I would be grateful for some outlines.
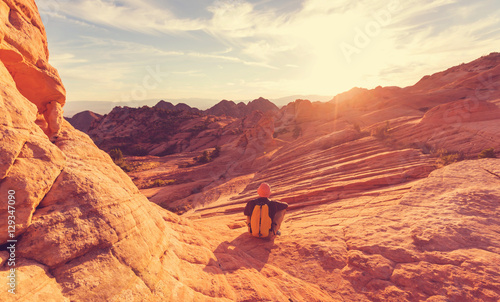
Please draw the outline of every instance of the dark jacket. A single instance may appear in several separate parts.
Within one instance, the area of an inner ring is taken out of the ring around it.
[[[268,198],[263,197],[259,197],[259,198],[249,201],[246,206],[244,210],[244,214],[247,216],[251,216],[255,205],[267,204],[269,208],[269,214],[270,218],[274,221],[274,217],[277,211],[283,210],[287,208],[288,208],[288,204],[285,202],[281,202],[269,200]]]

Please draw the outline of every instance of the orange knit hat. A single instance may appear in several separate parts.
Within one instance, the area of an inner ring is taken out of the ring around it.
[[[261,197],[269,197],[271,194],[271,190],[269,184],[265,183],[262,183],[259,187],[257,191],[258,195]]]

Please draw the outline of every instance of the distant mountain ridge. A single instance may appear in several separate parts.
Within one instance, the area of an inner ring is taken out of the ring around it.
[[[372,125],[402,116],[422,117],[425,113],[440,105],[459,100],[470,100],[472,105],[486,98],[495,103],[499,103],[500,94],[495,85],[500,66],[500,54],[493,53],[469,63],[456,66],[430,76],[425,76],[413,86],[403,88],[397,87],[378,87],[374,89],[354,88],[336,96],[327,102],[318,102],[306,100],[292,102],[280,109],[273,102],[261,97],[248,103],[223,100],[209,109],[203,111],[183,103],[175,104],[162,100],[152,107],[144,106],[140,108],[117,107],[108,115],[95,119],[92,126],[88,112],[82,115],[86,117],[87,123],[83,129],[90,129],[90,135],[100,147],[106,150],[113,147],[123,147],[127,154],[137,154],[148,153],[157,155],[175,153],[199,148],[190,143],[191,138],[197,137],[202,140],[217,139],[227,130],[234,134],[242,129],[237,123],[244,124],[247,116],[253,112],[272,113],[275,117],[275,134],[281,138],[283,133],[295,136],[300,135],[300,122],[337,119],[339,113],[343,114],[344,118],[351,119],[360,127]],[[285,116],[289,116],[288,120],[294,120],[296,125],[287,125]],[[219,132],[213,130],[209,136],[204,130],[221,128]],[[176,144],[169,142],[175,137]],[[79,119],[70,119],[71,124]],[[140,146],[139,150],[134,145]]]
[[[234,101],[223,100],[214,106],[209,109],[204,111],[205,114],[219,116],[225,115],[234,117],[241,118],[257,110],[263,112],[274,111],[278,111],[279,109],[276,105],[267,99],[261,97],[252,101],[247,104],[240,102],[237,105]]]
[[[176,111],[187,111],[193,113],[201,113],[201,111],[197,108],[192,107],[184,103],[179,103],[175,105],[169,102],[162,100],[157,103],[157,104],[152,107],[154,108],[167,110]]]
[[[202,111],[185,104],[174,104],[162,100],[152,107],[144,106],[139,108],[121,107],[116,107],[109,113],[97,119],[87,118],[88,123],[85,128],[88,134],[100,148],[108,151],[114,148],[120,148],[125,154],[138,156],[150,154],[157,155],[164,155],[181,152],[187,150],[197,150],[203,147],[215,147],[225,139],[234,139],[240,135],[242,130],[257,124],[269,113],[273,115],[279,111],[278,107],[268,100],[261,97],[246,104],[242,102],[237,104],[231,101],[223,100],[208,110]],[[88,117],[91,113],[88,111],[77,114],[74,118],[69,119],[70,123],[80,120],[80,117]]]
[[[111,111],[115,107],[119,106],[124,107],[124,106],[131,107],[153,106],[158,103],[158,99],[147,99],[149,100],[133,101],[134,100],[126,101],[68,101],[64,108],[64,117],[71,117],[77,113],[87,110],[101,114],[105,114]],[[221,100],[206,98],[169,98],[168,101],[175,104],[180,103],[189,104],[190,107],[205,110],[217,104]],[[293,95],[277,98],[268,98],[280,108],[297,99],[307,99],[313,101],[320,101],[325,102],[331,100],[333,96],[315,95]],[[247,103],[252,100],[241,100],[241,102]]]
[[[92,123],[93,122],[101,118],[103,116],[99,114],[88,110],[76,114],[71,118],[66,118],[70,124],[71,124],[77,129],[83,132],[87,133]]]
[[[257,110],[262,112],[277,111],[280,109],[275,104],[267,99],[261,97],[247,103],[242,102],[236,103],[233,101],[223,100],[206,110],[199,110],[198,108],[192,107],[184,103],[179,103],[175,105],[170,102],[162,100],[152,107],[154,108],[176,111],[186,111],[194,113],[203,113],[207,115],[222,116],[224,115],[234,117],[241,118]]]
[[[114,107],[131,107],[135,108],[145,106],[149,106],[151,107],[158,103],[158,99],[147,99],[149,100],[133,101],[69,101],[64,108],[64,117],[71,117],[76,114],[83,111],[89,110],[96,113],[103,114],[109,113]],[[169,99],[170,102],[177,103],[188,103],[197,108],[201,109],[205,109],[209,108],[210,104],[215,104],[219,101],[215,99],[189,98],[183,99]]]
[[[167,101],[161,100],[152,107],[142,106],[142,108],[151,108],[165,110],[175,112],[184,111],[190,114],[201,115],[225,116],[237,118],[242,118],[250,114],[254,111],[267,112],[276,112],[280,109],[276,105],[267,99],[261,97],[246,104],[240,101],[237,105],[234,101],[223,100],[207,110],[201,110],[183,103],[179,103],[175,105]],[[75,128],[87,133],[90,127],[92,122],[97,120],[103,116],[89,110],[85,110],[85,111],[78,113],[71,118],[66,118]],[[132,108],[127,106],[117,106],[111,111],[115,111],[116,108]]]

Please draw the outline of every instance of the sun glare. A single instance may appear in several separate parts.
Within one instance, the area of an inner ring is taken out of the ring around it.
[[[304,91],[314,91],[321,94],[333,94],[342,92],[356,86],[371,84],[366,76],[367,70],[375,70],[383,64],[381,60],[375,58],[384,56],[388,41],[384,40],[380,32],[363,32],[367,24],[373,23],[371,16],[359,11],[349,11],[344,13],[326,13],[310,18],[304,17],[300,20],[296,20],[295,24],[291,27],[286,29],[289,36],[297,40],[297,44],[307,47],[307,56],[303,59],[302,66],[303,75],[295,86]],[[343,45],[349,45],[354,49],[343,50]],[[377,34],[378,39],[372,39],[373,34]],[[382,24],[379,29],[374,29],[381,32]],[[369,51],[370,56],[366,55]]]

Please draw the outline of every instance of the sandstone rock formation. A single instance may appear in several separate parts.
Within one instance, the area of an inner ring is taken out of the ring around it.
[[[236,118],[225,114],[218,116],[203,114],[195,108],[187,109],[182,106],[169,104],[161,102],[152,108],[145,106],[141,108],[116,107],[108,114],[94,122],[88,132],[90,136],[100,148],[108,151],[114,148],[120,148],[125,154],[142,156],[147,154],[162,156],[175,153],[184,152],[201,151],[205,149],[223,145],[235,140],[244,132],[258,125],[260,120],[264,115],[262,111],[254,110],[240,118]],[[249,109],[256,108],[263,108],[267,118],[273,111],[260,104],[265,103],[269,107],[275,106],[267,100],[256,100],[245,108]],[[272,136],[274,129],[269,129],[267,136]]]
[[[60,81],[53,69],[45,64],[47,60],[46,41],[42,25],[33,1],[9,1],[0,1],[1,15],[0,30],[4,35],[0,68],[0,112],[1,120],[0,194],[5,201],[9,191],[15,191],[15,233],[16,245],[15,266],[8,264],[10,255],[6,250],[7,232],[7,202],[2,202],[0,206],[1,246],[0,277],[6,281],[11,267],[16,269],[16,295],[9,294],[7,281],[0,284],[0,300],[7,301],[214,301],[236,300],[236,295],[223,276],[204,269],[214,257],[206,240],[199,235],[192,223],[156,206],[141,195],[128,176],[112,162],[109,156],[95,146],[88,136],[76,130],[67,121],[62,123],[53,144],[35,121],[40,113],[49,108],[46,122],[54,135],[54,115],[54,100],[63,103],[64,95]],[[27,83],[37,84],[33,87],[46,87],[35,91],[38,98],[33,98],[25,91]],[[20,54],[15,65],[10,58],[11,54]],[[31,66],[37,60],[42,63]]]
[[[87,133],[93,122],[96,121],[102,117],[102,115],[93,112],[88,110],[81,112],[74,115],[73,117],[69,118],[65,118],[74,128],[81,131],[85,133]]]
[[[273,241],[256,240],[244,235],[246,228],[241,212],[231,214],[236,206],[229,204],[198,211],[202,218],[195,222],[206,225],[205,233],[218,259],[206,268],[221,267],[231,286],[238,289],[241,300],[312,301],[497,301],[500,296],[500,283],[498,277],[500,254],[500,221],[496,214],[500,205],[500,161],[494,158],[477,161],[468,161],[449,166],[431,173],[428,178],[398,185],[374,187],[370,190],[354,190],[342,196],[343,189],[337,188],[320,195],[303,193],[305,199],[326,200],[321,205],[289,211],[282,226],[282,234]]]
[[[500,149],[498,102],[496,98],[483,100],[463,98],[463,94],[451,89],[448,96],[441,88],[443,81],[438,81],[437,89],[432,89],[424,99],[424,90],[390,87],[371,90],[356,90],[328,103],[321,103],[297,100],[270,117],[267,129],[274,129],[272,136],[259,131],[257,124],[250,131],[242,134],[236,145],[222,145],[222,156],[213,162],[194,167],[183,168],[182,164],[190,155],[183,153],[163,158],[164,163],[154,170],[154,178],[180,180],[177,184],[142,190],[150,200],[163,206],[188,210],[185,215],[205,226],[204,234],[218,259],[206,268],[218,267],[222,269],[232,287],[237,288],[242,300],[347,301],[496,301],[500,296],[495,264],[499,256],[496,235],[500,224],[495,214],[500,200],[498,185],[500,163],[498,159],[476,160],[479,152],[487,148]],[[241,213],[246,202],[254,197],[258,185],[264,181],[272,183],[274,198],[291,204],[282,231],[284,235],[269,242],[257,241],[245,235],[245,223]],[[465,161],[440,169],[440,149],[461,152]],[[491,64],[494,54],[469,64]],[[147,178],[152,171],[132,172],[133,177]],[[461,80],[478,78],[478,73],[460,74]],[[289,290],[291,285],[308,290]]]
[[[154,150],[153,154],[160,154],[164,155],[185,149],[188,142],[182,139],[183,138],[198,134],[202,131],[207,129],[206,125],[211,121],[208,117],[204,117],[200,114],[196,114],[185,111],[172,111],[144,106],[143,108],[115,107],[111,112],[92,124],[89,130],[89,135],[99,147],[107,151],[116,148],[121,148],[124,153],[131,155],[145,155]],[[180,132],[183,137],[173,137]],[[187,122],[192,127],[184,126]]]
[[[500,142],[498,139],[498,133],[500,133],[500,108],[491,102],[465,99],[440,105],[428,111],[418,123],[404,128],[395,129],[394,135],[399,142],[409,144],[424,146],[436,150],[442,149],[451,152],[459,153],[466,157],[472,158],[477,156],[481,151],[490,148],[500,150]]]
[[[56,70],[48,64],[48,57],[49,53],[45,36],[45,31],[34,1],[28,1],[22,3],[15,1],[3,1],[0,5],[0,59],[15,83],[17,90],[21,94],[37,107],[38,114],[37,121],[44,131],[46,135],[52,138],[57,135],[62,123],[62,107],[65,102],[65,90]]]

